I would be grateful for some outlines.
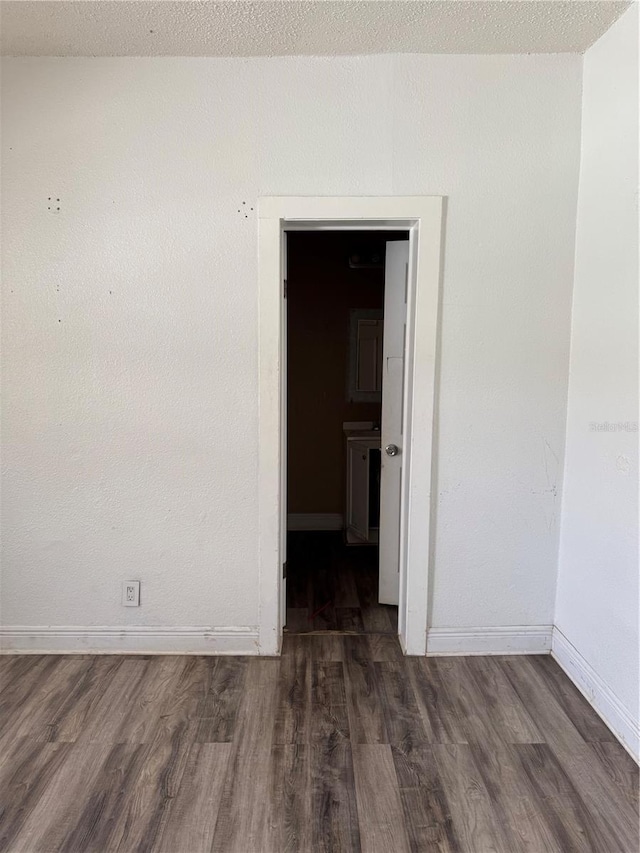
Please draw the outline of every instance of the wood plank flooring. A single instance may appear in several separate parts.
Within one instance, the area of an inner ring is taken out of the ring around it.
[[[281,658],[70,656],[7,656],[0,659],[0,850],[14,853],[274,853],[456,851],[463,853],[638,853],[638,768],[556,664],[549,657],[404,658],[394,635],[288,634]]]
[[[397,634],[398,610],[396,606],[383,605],[378,603],[378,546],[345,546],[342,532],[315,532],[290,532],[288,536],[287,571],[287,631],[293,633],[306,633],[318,631],[338,631],[346,633],[375,634],[384,633]]]

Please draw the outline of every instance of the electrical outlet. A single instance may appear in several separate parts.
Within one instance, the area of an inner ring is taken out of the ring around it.
[[[140,606],[140,581],[124,581],[122,589],[122,602],[123,606],[136,607]]]

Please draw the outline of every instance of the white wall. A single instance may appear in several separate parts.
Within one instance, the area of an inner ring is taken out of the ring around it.
[[[436,560],[430,619],[435,626],[549,625],[553,619],[558,539],[559,484],[562,471],[580,126],[581,57],[551,56],[425,56],[259,59],[14,59],[3,62],[4,449],[2,615],[3,625],[255,626],[257,622],[257,342],[256,201],[260,195],[441,194],[448,195],[438,422]],[[135,611],[120,606],[120,581],[141,578],[143,606]],[[60,200],[60,211],[48,211],[49,197]]]
[[[574,648],[567,651],[609,697],[610,704],[620,703],[619,714],[638,724],[639,669],[638,524],[638,9],[636,3],[584,56],[583,129],[577,228],[566,455],[556,625]],[[635,429],[593,430],[591,424],[635,424]]]

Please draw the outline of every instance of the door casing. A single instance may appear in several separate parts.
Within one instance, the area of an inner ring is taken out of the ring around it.
[[[410,655],[425,655],[428,619],[428,597],[433,558],[432,536],[434,508],[432,504],[433,455],[444,198],[439,196],[379,197],[261,197],[258,203],[259,349],[259,631],[258,650],[261,655],[279,655],[283,632],[283,599],[282,568],[286,539],[286,374],[284,281],[286,272],[286,232],[297,230],[400,230],[409,232],[410,250],[405,361],[404,436],[400,526],[400,581],[398,632],[403,651]]]

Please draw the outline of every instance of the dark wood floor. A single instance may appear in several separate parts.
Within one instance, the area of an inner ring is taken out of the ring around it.
[[[638,853],[638,769],[550,657],[403,658],[393,635],[287,635],[282,658],[70,656],[17,656],[0,658],[2,681],[0,747],[0,850],[15,853],[143,853],[231,853],[439,851],[561,853]]]
[[[378,604],[378,546],[345,546],[342,532],[297,532],[288,534],[287,563],[287,632],[304,633],[318,631],[337,631],[349,633],[386,633],[397,634],[398,607]]]

